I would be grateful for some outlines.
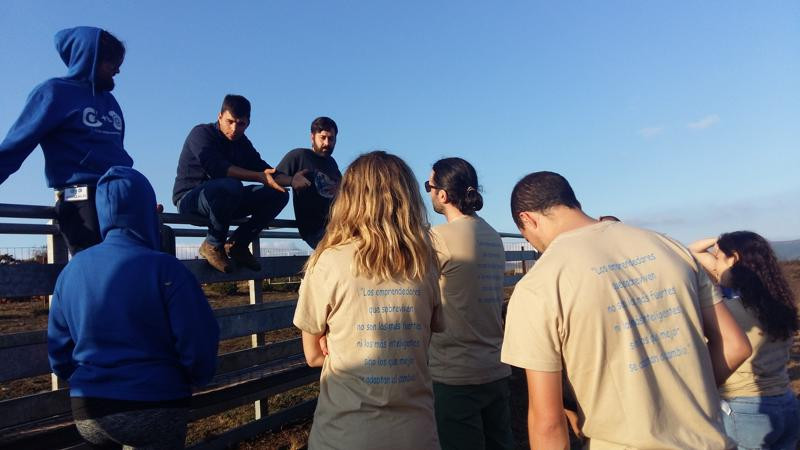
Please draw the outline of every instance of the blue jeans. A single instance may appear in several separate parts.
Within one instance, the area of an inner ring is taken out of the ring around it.
[[[739,449],[789,449],[794,450],[800,436],[800,407],[797,400],[792,392],[788,392],[782,395],[765,397],[738,397],[723,401],[723,410],[722,414],[726,434],[736,441]],[[726,413],[725,402],[730,408],[730,414]]]
[[[238,227],[231,237],[234,242],[249,243],[278,215],[288,202],[289,196],[288,192],[280,192],[270,187],[262,185],[245,185],[239,180],[229,177],[224,177],[207,181],[188,192],[178,202],[178,211],[183,214],[193,214],[207,217],[209,221],[208,231],[206,241],[217,248],[225,243],[231,221],[237,219],[251,216],[247,222]]]

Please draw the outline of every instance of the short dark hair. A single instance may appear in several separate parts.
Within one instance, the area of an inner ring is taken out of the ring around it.
[[[220,112],[221,114],[227,111],[236,118],[250,118],[251,110],[251,104],[245,97],[240,95],[229,94],[224,97]]]
[[[104,30],[101,30],[99,40],[97,61],[99,62],[110,61],[115,63],[124,60],[126,50],[124,44],[112,34]]]
[[[511,211],[513,220],[519,228],[522,224],[518,214],[527,211],[543,212],[552,207],[561,205],[570,208],[580,209],[581,205],[576,198],[574,192],[566,179],[558,173],[542,171],[532,173],[521,179],[514,187],[511,196]]]
[[[316,134],[320,132],[325,131],[331,132],[338,135],[338,129],[337,125],[334,120],[328,117],[322,116],[314,119],[311,123],[310,130],[312,134]]]
[[[479,191],[478,181],[476,172],[473,166],[465,160],[457,157],[452,157],[439,160],[433,164],[433,183],[436,187],[444,190],[447,194],[449,202],[453,204],[462,214],[471,214],[481,209],[483,205],[483,199]]]

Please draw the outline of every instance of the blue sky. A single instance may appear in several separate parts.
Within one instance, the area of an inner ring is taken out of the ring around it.
[[[308,125],[316,115],[332,116],[341,129],[335,155],[342,169],[360,153],[380,147],[406,158],[422,183],[439,157],[460,156],[476,165],[485,196],[484,217],[500,231],[515,231],[507,200],[515,182],[530,171],[551,170],[567,176],[589,215],[613,214],[628,222],[667,233],[684,242],[737,229],[751,229],[775,240],[800,239],[800,126],[800,2],[466,2],[390,1],[337,2],[287,1],[253,2],[57,1],[7,0],[0,3],[0,135],[5,135],[35,84],[66,72],[53,46],[53,35],[61,28],[90,24],[110,30],[127,44],[128,52],[114,91],[126,117],[126,147],[137,167],[153,182],[159,200],[174,212],[170,200],[178,154],[188,131],[198,123],[213,121],[225,93],[242,93],[253,102],[252,123],[247,133],[267,162],[274,164],[290,149],[308,145]],[[0,188],[0,203],[51,204],[53,194],[45,187],[42,152],[38,148]],[[37,245],[41,237],[0,236],[0,247]],[[278,217],[293,218],[291,206]],[[444,221],[430,210],[432,223]]]

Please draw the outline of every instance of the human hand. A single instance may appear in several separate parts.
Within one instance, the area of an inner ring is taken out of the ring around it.
[[[275,181],[272,175],[277,171],[273,168],[269,168],[264,170],[262,183],[265,185],[270,187],[280,192],[286,192],[286,190]]]
[[[327,357],[329,354],[329,352],[327,344],[327,338],[325,334],[323,334],[319,339],[319,345],[323,355]]]
[[[311,186],[311,182],[306,176],[310,171],[307,169],[303,169],[295,174],[292,178],[291,187],[296,191],[305,189]]]
[[[576,412],[565,408],[564,411],[568,423],[574,435],[579,438],[584,438],[579,424],[579,418]]]
[[[701,253],[706,252],[711,249],[716,245],[718,238],[714,237],[715,238],[707,238],[696,241],[692,243],[688,246],[689,250],[693,253]]]

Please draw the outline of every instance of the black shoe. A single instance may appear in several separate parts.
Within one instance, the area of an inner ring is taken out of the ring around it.
[[[229,257],[231,259],[238,264],[255,271],[260,271],[262,267],[258,260],[250,251],[246,245],[239,245],[234,242],[225,243],[225,250]]]

